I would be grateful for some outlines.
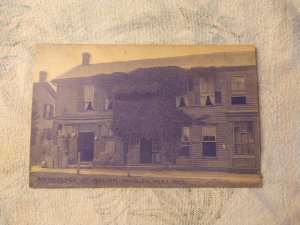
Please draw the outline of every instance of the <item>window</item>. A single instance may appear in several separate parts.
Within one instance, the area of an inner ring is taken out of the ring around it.
[[[216,127],[202,127],[202,143],[203,157],[215,157],[216,155]]]
[[[217,104],[221,104],[221,91],[215,91],[215,103]]]
[[[194,89],[194,83],[192,82],[194,82],[192,78],[191,78],[187,80],[186,85],[186,90],[187,92],[195,90]]]
[[[105,98],[104,109],[107,110],[112,110],[112,99],[107,97]]]
[[[216,79],[215,82],[215,104],[221,104],[222,100],[221,95],[222,85],[222,81],[220,79]]]
[[[42,134],[40,138],[41,138],[41,141],[48,140],[46,141],[50,141],[52,139],[51,130],[50,128],[45,128],[42,130]]]
[[[68,139],[66,139],[65,142],[66,153],[70,151],[70,140]]]
[[[84,86],[84,110],[94,110],[94,87],[92,86]]]
[[[43,118],[45,119],[49,119],[53,118],[54,109],[53,105],[49,104],[45,104],[44,106],[43,113]]]
[[[189,156],[190,146],[190,128],[188,127],[182,127],[182,132],[181,143],[181,147],[179,153],[180,156]]]
[[[64,128],[65,132],[67,137],[71,137],[73,135],[74,131],[73,130],[73,126],[65,125]]]
[[[111,137],[114,135],[113,126],[112,125],[108,125],[108,136]]]
[[[241,76],[237,76],[239,77],[231,77],[231,82],[230,80],[231,88],[231,104],[233,105],[237,105],[246,104],[245,83],[245,77]]]
[[[231,88],[232,92],[244,91],[245,89],[245,77],[231,77]]]
[[[244,96],[232,96],[231,99],[231,104],[234,105],[246,104],[246,97]]]
[[[159,164],[160,162],[160,155],[161,147],[161,143],[159,139],[152,139],[152,162],[155,164]]]
[[[188,106],[189,101],[188,100],[188,96],[186,95],[182,96],[177,96],[176,99],[176,107],[184,107]]]
[[[215,83],[213,78],[211,77],[204,77],[206,78],[201,78],[199,79],[200,93],[200,105],[203,106],[214,105],[215,103]]]
[[[253,122],[235,122],[234,125],[234,134],[235,154],[238,155],[252,155],[254,154],[255,146],[254,135],[254,131]]]

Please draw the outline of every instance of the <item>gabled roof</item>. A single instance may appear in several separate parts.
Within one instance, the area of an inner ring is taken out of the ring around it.
[[[163,58],[147,59],[115,62],[94,64],[83,65],[79,65],[75,67],[63,74],[54,79],[52,82],[56,83],[56,81],[64,79],[88,77],[96,75],[106,75],[116,73],[128,73],[133,71],[137,69],[146,68],[156,67],[175,66],[183,68],[204,67],[244,66],[252,65],[256,65],[256,61],[255,52],[251,51],[252,52],[229,52],[219,53],[203,54],[183,56],[175,57]]]
[[[33,91],[36,91],[38,87],[39,88],[43,88],[54,98],[56,98],[56,91],[52,88],[48,82],[35,82],[37,83],[33,83]]]

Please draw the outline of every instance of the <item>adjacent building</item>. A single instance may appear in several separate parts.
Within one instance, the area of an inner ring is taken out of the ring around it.
[[[53,139],[53,135],[52,131],[53,127],[53,119],[55,115],[54,113],[55,111],[56,93],[52,86],[46,81],[47,74],[44,70],[39,73],[39,81],[33,84],[32,120],[31,127],[31,164],[38,164],[43,160],[46,153],[45,145]]]

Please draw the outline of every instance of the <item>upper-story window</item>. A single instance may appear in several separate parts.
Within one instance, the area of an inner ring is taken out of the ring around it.
[[[185,81],[187,82],[184,83],[185,87],[184,86],[185,92],[187,94],[185,94],[181,96],[177,96],[176,99],[176,107],[185,107],[193,104],[192,101],[190,102],[189,94],[187,93],[195,91],[194,90],[194,85],[193,81],[194,82],[192,78],[189,79]]]
[[[215,82],[215,104],[221,104],[222,102],[222,81],[220,79],[216,79]]]
[[[94,110],[94,86],[84,86],[84,110]]]
[[[43,118],[45,119],[49,119],[53,118],[54,114],[54,106],[50,104],[45,104],[43,110]]]
[[[105,99],[104,106],[104,110],[109,111],[107,110],[112,110],[112,103],[113,103],[111,98],[107,97]]]
[[[206,76],[201,78],[198,80],[199,84],[199,88],[197,84],[196,88],[197,87],[196,89],[194,85],[194,81],[192,78],[188,79],[185,83],[185,90],[186,94],[181,96],[177,96],[176,99],[176,106],[179,107],[193,106],[194,105],[208,106],[221,104],[222,100],[222,94],[221,96],[222,90],[222,88],[221,81],[213,77]]]
[[[191,78],[187,80],[186,83],[186,92],[194,91],[194,80]]]
[[[185,95],[181,96],[177,96],[176,99],[176,107],[185,107],[189,105],[189,100],[188,95]]]
[[[234,105],[246,104],[246,100],[245,83],[245,77],[243,76],[234,76],[236,77],[231,77],[230,83],[231,87],[231,104]]]
[[[215,105],[215,82],[213,78],[211,77],[205,77],[199,79],[200,95],[200,105],[203,106]]]

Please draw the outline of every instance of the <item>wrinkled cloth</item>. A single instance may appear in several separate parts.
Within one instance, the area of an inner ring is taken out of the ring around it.
[[[6,225],[39,224],[85,224],[196,224],[293,225],[300,224],[300,49],[300,0],[229,0],[194,1],[190,0],[152,0],[70,1],[2,0],[0,4],[0,170],[0,224]],[[90,189],[29,189],[29,158],[32,82],[31,75],[35,54],[34,48],[36,43],[109,44],[254,44],[257,48],[257,53],[262,143],[262,161],[263,188],[240,188],[142,189],[128,188]]]

